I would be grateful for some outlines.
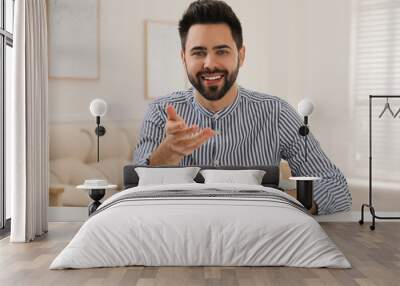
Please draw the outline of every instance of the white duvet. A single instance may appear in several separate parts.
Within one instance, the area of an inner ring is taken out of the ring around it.
[[[149,191],[187,190],[205,192],[211,189],[219,191],[233,191],[260,190],[287,200],[296,201],[283,192],[270,188],[260,186],[231,184],[194,184],[136,187],[123,191],[106,200],[99,208],[99,212],[88,219],[72,240],[50,265],[50,269],[108,267],[134,265],[157,266],[281,266],[351,268],[350,264],[341,252],[330,239],[314,218],[292,205],[273,200],[265,200],[261,198],[231,197],[190,197],[154,198],[118,201],[123,197]]]

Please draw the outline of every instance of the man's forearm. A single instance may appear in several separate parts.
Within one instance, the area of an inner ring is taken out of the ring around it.
[[[172,165],[170,166],[179,165],[180,162],[182,158],[182,156],[175,154],[170,150],[162,143],[153,152],[150,156],[149,161],[149,165],[151,166]]]

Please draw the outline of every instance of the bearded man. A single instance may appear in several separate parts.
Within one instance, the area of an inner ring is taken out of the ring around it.
[[[317,176],[323,178],[314,184],[314,202],[311,213],[327,214],[351,209],[351,198],[345,178],[341,172],[328,158],[313,135],[309,134],[309,148],[307,165],[304,161],[304,142],[298,132],[299,128],[302,124],[301,119],[293,108],[285,101],[277,97],[249,90],[238,85],[236,81],[239,70],[245,59],[245,49],[243,42],[241,23],[231,8],[224,1],[210,0],[199,0],[190,4],[179,23],[179,32],[182,46],[181,55],[189,80],[193,87],[184,91],[178,91],[155,100],[149,106],[142,125],[139,142],[135,152],[134,164],[158,166],[164,165],[189,166],[195,165],[224,166],[239,166],[278,165],[282,159],[287,160],[294,176]]]

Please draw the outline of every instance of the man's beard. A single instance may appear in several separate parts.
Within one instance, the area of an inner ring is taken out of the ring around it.
[[[227,92],[232,86],[235,82],[237,78],[239,69],[239,60],[237,67],[230,75],[227,70],[214,69],[212,71],[208,69],[198,72],[195,77],[190,74],[186,69],[189,81],[193,86],[202,96],[208,100],[213,101],[219,100],[225,96]],[[223,74],[223,84],[221,88],[215,85],[206,86],[203,82],[201,77],[208,74],[213,74],[211,73],[216,73]]]

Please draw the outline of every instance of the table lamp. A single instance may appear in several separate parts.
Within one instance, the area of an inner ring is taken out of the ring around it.
[[[104,135],[106,133],[106,129],[102,126],[100,124],[100,118],[106,114],[107,108],[107,104],[104,100],[100,99],[95,99],[91,101],[89,109],[90,109],[91,114],[95,117],[96,117],[96,122],[97,126],[95,130],[95,132],[97,136],[97,162],[99,162],[99,137]]]

